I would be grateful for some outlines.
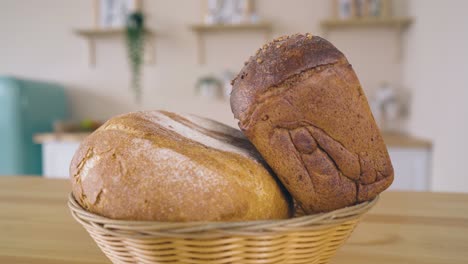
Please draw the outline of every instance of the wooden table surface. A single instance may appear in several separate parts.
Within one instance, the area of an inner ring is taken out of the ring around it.
[[[371,264],[410,263],[417,264],[448,263],[468,263],[468,194],[423,193],[401,192],[387,192],[382,195],[378,204],[365,218],[355,231],[348,242],[343,246],[332,260],[332,264],[348,263]],[[81,226],[73,220],[66,205],[67,198],[70,188],[68,181],[47,179],[36,177],[0,177],[0,263],[16,264],[97,263],[110,263]]]

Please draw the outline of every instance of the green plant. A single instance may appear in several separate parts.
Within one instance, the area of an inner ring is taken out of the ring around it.
[[[131,88],[133,89],[136,101],[139,102],[141,101],[141,70],[143,62],[144,50],[145,29],[144,24],[144,15],[140,12],[134,12],[129,15],[127,20],[126,33],[127,46],[128,54],[132,77],[131,82]]]

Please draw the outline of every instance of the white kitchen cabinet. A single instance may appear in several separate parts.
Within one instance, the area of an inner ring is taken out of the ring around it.
[[[383,136],[388,148],[390,157],[394,168],[395,176],[394,181],[390,189],[395,190],[420,191],[426,191],[430,190],[431,174],[431,166],[432,148],[430,142],[405,135],[394,135],[384,134]],[[54,134],[45,134],[36,136],[35,141],[43,145],[43,173],[45,177],[52,178],[69,178],[69,165],[74,154],[78,148],[80,143],[88,134],[83,133],[81,134],[63,134],[58,136]]]
[[[392,190],[422,191],[430,191],[430,186],[431,148],[420,148],[398,147],[389,147],[389,153],[394,169],[394,181],[390,188]]]
[[[70,133],[60,134],[49,133],[45,134],[39,134],[34,136],[34,142],[42,144],[42,158],[43,176],[47,178],[69,178],[69,166],[72,159],[81,142],[90,133]]]
[[[384,140],[387,145],[389,153],[394,169],[394,181],[389,190],[416,191],[430,191],[432,160],[432,143],[426,140],[413,137],[408,135],[396,134],[384,134],[383,135]]]
[[[42,164],[43,168],[43,176],[47,178],[69,178],[69,166],[74,154],[78,148],[80,143],[78,142],[70,142],[52,141],[42,143],[42,152],[43,160]]]

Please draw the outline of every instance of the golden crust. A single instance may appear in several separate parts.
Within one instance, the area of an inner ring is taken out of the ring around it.
[[[307,213],[329,211],[371,199],[388,187],[393,182],[393,169],[384,143],[373,117],[357,77],[343,54],[327,41],[317,36],[297,34],[266,45],[256,56],[251,58],[234,82],[231,98],[231,107],[241,129],[262,155],[294,197]],[[261,63],[256,63],[259,58]]]
[[[198,118],[197,122],[203,121],[204,125],[196,124],[183,116],[166,112],[153,111],[132,113],[111,119],[84,141],[72,160],[70,171],[74,195],[82,206],[91,212],[114,219],[167,221],[242,221],[247,220],[288,218],[291,213],[290,197],[271,174],[251,144],[236,130],[210,120]],[[199,137],[184,136],[184,131]]]

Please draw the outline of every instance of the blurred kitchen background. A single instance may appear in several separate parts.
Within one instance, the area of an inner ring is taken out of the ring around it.
[[[279,36],[302,32],[325,37],[345,53],[358,75],[382,130],[395,168],[395,190],[468,192],[468,178],[465,167],[468,160],[468,22],[468,0],[288,0],[145,0],[67,0],[0,0],[0,175],[39,175],[63,178],[68,177],[68,164],[79,143],[87,134],[113,115],[138,110],[160,109],[202,115],[236,127],[229,104],[230,81],[242,67],[245,60],[267,41]]]

